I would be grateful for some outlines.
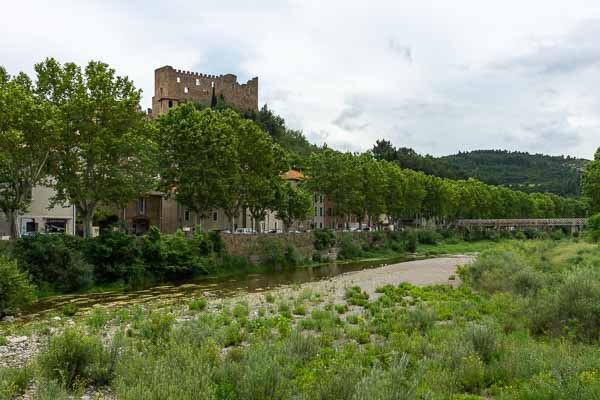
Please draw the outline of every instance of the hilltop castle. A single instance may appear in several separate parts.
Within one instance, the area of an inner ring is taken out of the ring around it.
[[[170,66],[165,66],[155,70],[155,91],[152,101],[152,115],[156,116],[167,112],[171,108],[175,107],[182,102],[189,101],[207,106],[210,106],[214,96],[218,97],[222,96],[227,102],[239,109],[258,110],[258,78],[256,77],[243,84],[238,83],[236,75],[232,74],[218,75],[211,75],[174,69]]]

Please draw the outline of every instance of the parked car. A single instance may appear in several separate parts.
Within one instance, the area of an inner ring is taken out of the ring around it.
[[[268,233],[273,234],[281,234],[282,232],[282,230],[278,229],[271,229],[273,230],[269,230]]]
[[[256,233],[256,231],[254,229],[250,228],[239,228],[235,230],[234,234],[247,235],[257,234]]]

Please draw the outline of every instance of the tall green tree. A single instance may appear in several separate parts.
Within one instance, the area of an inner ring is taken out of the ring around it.
[[[68,202],[75,205],[82,218],[84,235],[91,236],[93,216],[99,205],[124,206],[127,202],[153,187],[155,149],[144,115],[138,110],[141,93],[127,77],[118,76],[106,63],[91,61],[83,70],[74,63],[59,64],[54,58],[35,65],[38,79],[38,95],[58,108],[60,120],[56,150],[53,154],[53,165],[52,172],[57,193],[53,201],[58,204]]]
[[[295,222],[308,220],[313,210],[313,203],[311,194],[300,186],[289,182],[283,182],[280,188],[277,192],[275,204],[275,210],[277,218],[283,221],[284,230],[286,233]]]
[[[590,212],[592,213],[596,213],[600,212],[600,147],[594,155],[594,160],[587,164],[582,179],[582,186],[583,194],[589,204]]]
[[[158,153],[160,180],[160,189],[169,196],[173,196],[179,202],[195,212],[198,218],[203,218],[211,209],[223,206],[231,194],[232,187],[239,183],[239,166],[236,149],[237,145],[233,122],[236,118],[233,111],[227,110],[220,112],[208,108],[201,111],[196,110],[190,102],[179,106],[157,119],[158,137]]]
[[[29,77],[23,73],[11,78],[1,66],[0,68],[0,209],[4,212],[10,227],[10,234],[14,239],[18,235],[17,219],[18,213],[27,211],[32,201],[32,191],[35,186],[45,183],[48,173],[48,167],[51,153],[55,149],[57,133],[57,109],[47,102],[41,100],[36,94],[36,88]]]

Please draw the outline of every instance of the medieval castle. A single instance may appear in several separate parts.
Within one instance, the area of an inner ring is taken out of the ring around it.
[[[231,74],[219,75],[211,75],[174,69],[170,66],[165,66],[155,70],[155,91],[152,101],[152,115],[156,116],[165,113],[182,102],[192,102],[208,106],[213,102],[215,97],[222,97],[236,108],[243,110],[258,110],[258,78],[256,77],[243,84],[238,83],[236,75]]]

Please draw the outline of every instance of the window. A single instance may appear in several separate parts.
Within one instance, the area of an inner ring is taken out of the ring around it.
[[[315,208],[314,212],[315,210],[314,216],[315,214],[315,218],[318,214],[318,210],[316,206]]]
[[[321,202],[323,202],[323,197],[321,194],[319,197],[319,202],[323,203]]]
[[[332,208],[328,208],[327,213],[328,216],[332,216]]]
[[[184,220],[186,221],[190,221],[190,212],[187,208],[184,212]]]
[[[319,223],[319,228],[321,228],[322,230],[323,226],[323,223],[321,223],[323,222]]]
[[[200,80],[198,79],[197,78],[195,82],[197,83],[195,83],[197,87],[198,86],[200,85]]]
[[[186,93],[186,95],[189,91],[188,87],[184,87],[184,93]]]
[[[160,95],[162,98],[163,93],[163,89],[161,86],[160,91]]]
[[[218,212],[214,211],[212,217],[214,222],[218,221]]]
[[[320,207],[320,214],[321,218],[323,215],[323,209],[324,208]]]
[[[314,202],[316,203],[318,198],[316,193],[315,195],[314,193]]]
[[[168,102],[168,107],[171,108],[172,108],[173,104],[173,102],[174,101],[170,100]]]
[[[177,83],[180,83],[181,81],[180,77],[178,76],[176,79]]]
[[[138,213],[141,214],[145,214],[145,199],[143,198],[139,198],[138,201]]]

